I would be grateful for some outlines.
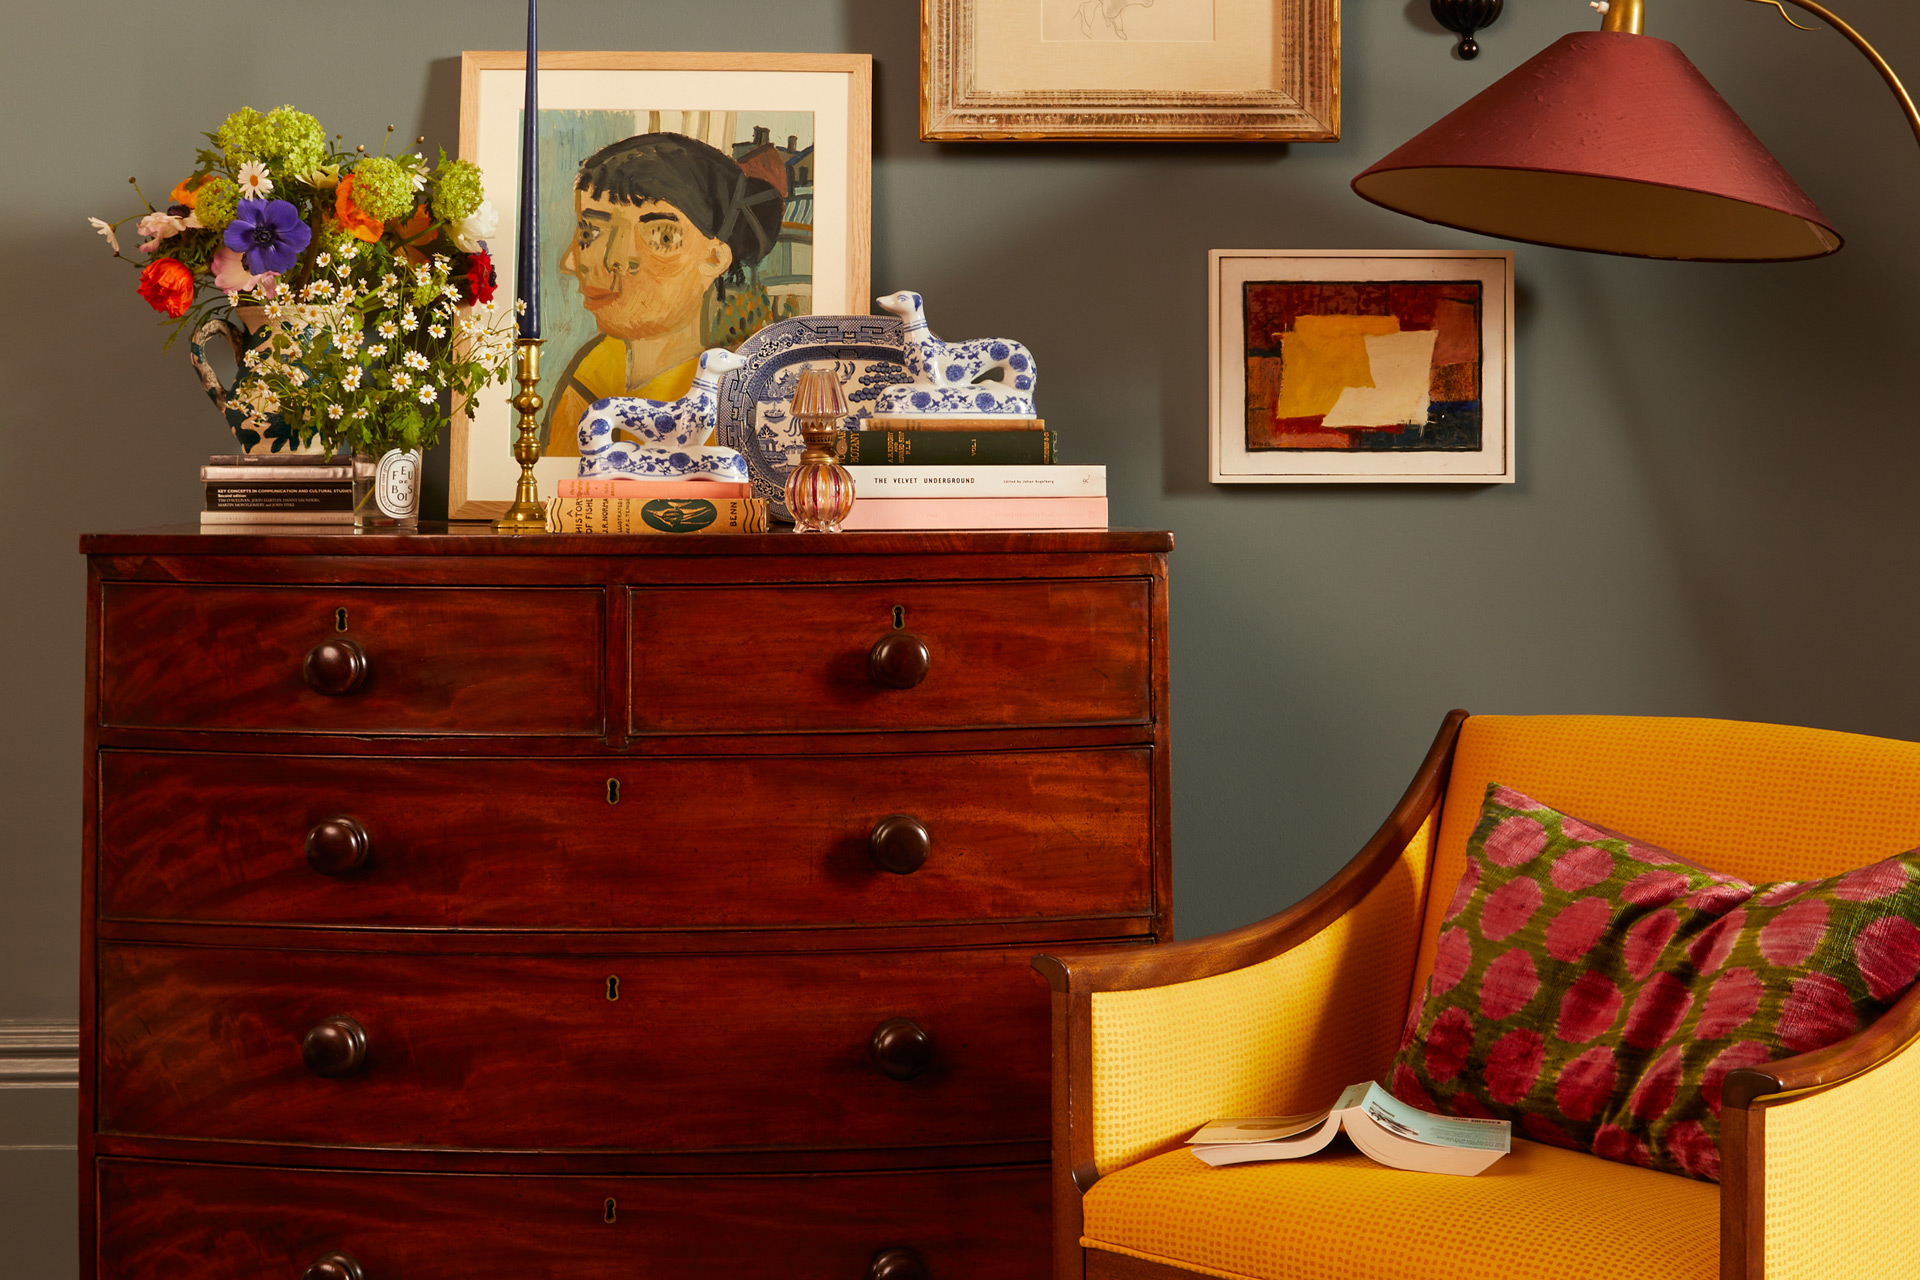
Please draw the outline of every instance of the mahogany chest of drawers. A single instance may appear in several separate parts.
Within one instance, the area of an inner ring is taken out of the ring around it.
[[[696,537],[274,536],[162,533],[91,536],[82,1069],[83,1275],[100,1280],[453,1280],[776,1277],[798,1280],[1040,1280],[1049,1273],[1048,995],[1027,960],[1062,943],[1149,943],[1169,936],[1166,534],[1078,533]]]

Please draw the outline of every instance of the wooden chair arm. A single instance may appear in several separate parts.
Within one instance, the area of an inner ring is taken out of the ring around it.
[[[1761,1098],[1833,1085],[1871,1069],[1920,1038],[1920,985],[1914,986],[1872,1025],[1833,1045],[1804,1054],[1728,1073],[1722,1087],[1723,1106],[1745,1109]]]
[[[1388,873],[1442,798],[1461,726],[1469,713],[1457,709],[1448,714],[1423,762],[1397,806],[1360,853],[1322,887],[1297,904],[1266,919],[1216,935],[1149,948],[1101,948],[1061,955],[1036,955],[1031,963],[1056,993],[1086,994],[1163,986],[1231,972],[1281,955],[1311,938],[1357,905]]]
[[[1086,1272],[1080,1242],[1083,1220],[1081,1197],[1101,1175],[1094,1155],[1092,1054],[1095,995],[1164,987],[1235,973],[1287,953],[1306,943],[1366,902],[1370,893],[1383,885],[1441,804],[1458,736],[1467,712],[1450,712],[1406,794],[1362,852],[1322,888],[1297,905],[1262,922],[1208,938],[1147,948],[1111,948],[1033,957],[1032,966],[1052,988],[1052,1148],[1056,1280],[1082,1280]],[[1406,896],[1416,913],[1426,886],[1416,886]]]

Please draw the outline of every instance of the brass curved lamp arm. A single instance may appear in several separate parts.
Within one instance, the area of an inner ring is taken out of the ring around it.
[[[1900,102],[1916,139],[1920,141],[1920,111],[1897,75],[1878,51],[1848,23],[1814,0],[1786,0],[1784,1],[1812,14],[1833,28],[1851,43],[1873,64]],[[1782,0],[1752,0],[1752,2],[1769,5],[1779,9],[1787,21],[1798,27],[1781,6]]]
[[[1874,66],[1900,102],[1916,140],[1920,140],[1920,111],[1897,75],[1881,54],[1850,24],[1814,0],[1749,0],[1777,9],[1788,23],[1803,30],[1817,30],[1794,21],[1783,5],[1791,4],[1813,15],[1830,26],[1856,47]],[[1642,35],[1644,28],[1644,0],[1601,0],[1593,5],[1604,14],[1602,30]]]

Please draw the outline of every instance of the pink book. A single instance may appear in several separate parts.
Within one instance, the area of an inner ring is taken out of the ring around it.
[[[845,531],[1003,529],[1106,529],[1108,522],[1108,500],[1105,496],[978,498],[857,498],[851,512],[841,525]]]
[[[751,497],[750,485],[745,483],[698,480],[646,480],[623,477],[603,478],[575,478],[560,479],[557,486],[557,496],[563,499],[588,498],[612,498],[677,499],[696,498],[714,500]]]

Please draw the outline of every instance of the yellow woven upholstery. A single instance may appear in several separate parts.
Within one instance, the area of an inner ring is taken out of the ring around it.
[[[1835,1087],[1764,1105],[1765,1276],[1770,1280],[1801,1280],[1808,1277],[1920,1277],[1920,1215],[1913,1211],[1911,1190],[1920,1180],[1920,1153],[1906,1137],[1920,1093],[1920,1049],[1910,1046],[1894,1058]]]
[[[1380,1075],[1392,1058],[1402,1027],[1435,826],[1431,817],[1405,849],[1393,870],[1360,904],[1309,941],[1283,955],[1232,973],[1160,988],[1094,994],[1092,998],[1092,1106],[1095,1161],[1101,1170],[1115,1169],[1179,1141],[1207,1120],[1224,1115],[1292,1114],[1330,1103],[1346,1084]]]
[[[1473,716],[1463,726],[1447,790],[1415,981],[1421,987],[1430,970],[1441,917],[1465,865],[1465,849],[1489,781],[1497,781],[1567,813],[1649,842],[1708,867],[1756,882],[1825,877],[1920,845],[1920,744],[1804,728],[1701,719],[1556,716],[1521,717]]]
[[[1084,1244],[1231,1280],[1508,1280],[1518,1276],[1558,1280],[1711,1280],[1718,1275],[1718,1195],[1715,1186],[1517,1140],[1513,1153],[1476,1178],[1421,1174],[1386,1169],[1350,1150],[1286,1162],[1211,1170],[1184,1150],[1160,1156],[1101,1179],[1084,1197]],[[1843,1271],[1792,1272],[1795,1276],[1909,1275],[1913,1272]]]

